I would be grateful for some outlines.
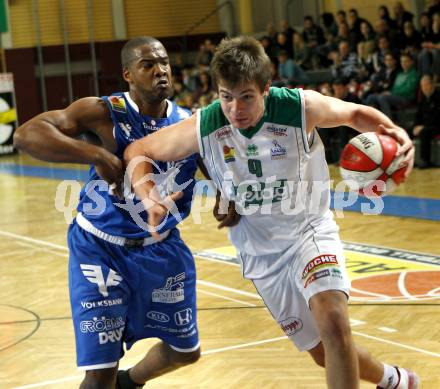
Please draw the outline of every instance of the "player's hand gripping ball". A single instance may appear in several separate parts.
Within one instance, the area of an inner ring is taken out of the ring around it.
[[[404,174],[407,166],[400,167],[400,163],[404,158],[404,154],[396,158],[398,147],[397,141],[392,137],[372,132],[366,132],[358,135],[350,140],[343,150],[340,159],[340,172],[342,177],[346,183],[352,190],[356,190],[361,194],[369,196],[380,196],[391,192],[405,179]]]

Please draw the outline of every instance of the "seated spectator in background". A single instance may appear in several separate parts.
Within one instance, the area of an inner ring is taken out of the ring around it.
[[[262,37],[261,36],[260,41],[267,55],[268,55],[272,62],[276,62],[277,64],[277,49],[275,46],[275,44],[270,37],[266,35]]]
[[[369,23],[363,22],[360,24],[361,34],[361,38],[357,46],[357,51],[359,59],[364,63],[367,63],[370,59],[375,50],[376,46],[375,34]]]
[[[428,14],[427,12],[423,12],[420,14],[419,21],[419,32],[421,36],[421,42],[428,41],[431,39],[432,28],[431,25],[431,19]]]
[[[318,67],[318,62],[317,57],[314,58],[310,49],[305,43],[301,34],[296,31],[293,35],[293,51],[294,55],[293,59],[295,63],[305,70],[310,70]]]
[[[430,0],[429,2],[430,4],[428,8],[427,12],[430,18],[432,18],[434,14],[439,13],[440,13],[440,0]]]
[[[394,47],[392,48],[388,39],[386,36],[383,36],[378,39],[378,49],[372,54],[371,59],[371,64],[374,72],[379,72],[380,70],[385,68],[385,56],[390,53],[396,58],[399,56],[399,51]]]
[[[419,81],[419,74],[414,66],[414,62],[410,54],[402,53],[400,57],[400,62],[402,69],[397,75],[391,90],[370,95],[369,98],[370,105],[376,107],[386,115],[391,118],[393,117],[393,110],[403,109],[412,103],[416,101],[416,97]]]
[[[346,12],[343,10],[339,10],[336,14],[336,23],[338,26],[342,23],[347,23]]]
[[[403,32],[404,23],[407,21],[413,22],[413,18],[415,16],[410,12],[406,10],[405,9],[401,1],[395,3],[393,9],[395,18],[394,19],[394,20],[396,24],[396,28],[401,32]]]
[[[205,95],[205,100],[211,102],[216,97],[216,93],[214,91],[212,87],[211,77],[209,72],[204,71],[199,74],[198,81],[198,86],[194,92],[193,99],[196,104],[200,105],[200,98]]]
[[[378,7],[378,13],[379,19],[381,19],[385,20],[390,29],[394,29],[396,28],[396,24],[394,20],[391,17],[387,6],[383,5],[382,5]]]
[[[269,37],[271,41],[271,42],[274,46],[276,44],[277,36],[277,31],[273,23],[268,23],[266,26],[266,33],[265,35]]]
[[[338,32],[338,26],[332,13],[328,12],[325,12],[321,14],[322,27],[324,33],[324,37],[327,42],[336,36]]]
[[[416,56],[420,50],[421,44],[421,38],[420,34],[414,27],[413,23],[409,21],[405,21],[403,28],[403,32],[399,36],[399,46],[401,51],[405,51],[410,53],[411,55]]]
[[[284,19],[280,21],[280,32],[285,34],[286,35],[287,43],[291,45],[293,41],[293,35],[295,31],[290,25],[288,20],[286,19]]]
[[[421,161],[418,166],[420,168],[425,168],[431,166],[430,153],[431,140],[440,134],[440,91],[435,89],[435,84],[431,75],[424,75],[421,79],[420,84],[421,94],[421,98],[419,102],[416,117],[415,126],[412,131],[413,136],[420,139],[421,155]]]
[[[338,162],[340,154],[344,146],[348,143],[350,139],[358,134],[358,132],[347,126],[342,126],[335,128],[320,128],[319,133],[324,145],[326,153],[326,158],[328,162]],[[355,93],[350,92],[348,80],[340,78],[333,81],[330,95],[341,100],[358,104],[362,102],[360,100]]]
[[[304,17],[302,36],[305,43],[310,50],[314,56],[319,56],[319,46],[323,45],[326,43],[323,31],[321,27],[317,26],[314,22],[313,18],[308,15]]]
[[[293,87],[306,84],[308,82],[308,78],[304,70],[291,59],[286,51],[280,51],[278,58],[278,77],[279,81],[272,83],[276,86],[280,87],[282,86]]]
[[[373,101],[369,101],[369,97],[371,94],[384,92],[389,91],[392,87],[399,71],[398,61],[394,55],[390,53],[385,55],[385,67],[376,72],[371,75],[370,80],[365,83],[363,89],[362,97],[366,105],[373,105]]]
[[[338,51],[330,53],[331,59],[333,60],[332,71],[333,78],[340,78],[349,80],[354,79],[359,77],[360,71],[360,65],[358,57],[356,53],[350,51],[349,43],[346,41],[341,41],[339,44]]]
[[[419,55],[418,60],[418,69],[421,74],[432,74],[436,83],[440,77],[440,14],[436,13],[433,17],[431,34],[428,39],[429,40],[421,43],[422,50]]]
[[[281,32],[277,34],[276,50],[276,54],[278,58],[280,52],[282,51],[286,51],[289,58],[293,58],[293,49],[292,42],[288,42],[286,34],[285,34]]]
[[[206,39],[203,44],[200,45],[199,50],[196,57],[196,66],[199,68],[203,70],[209,70],[210,63],[214,53],[215,49],[215,45],[208,39]]]
[[[353,51],[356,50],[357,45],[360,41],[362,37],[361,30],[361,24],[364,23],[370,24],[364,19],[359,17],[358,12],[355,8],[353,8],[349,10],[348,15],[348,19],[347,19],[349,27],[350,35],[350,40],[351,46],[355,48]]]
[[[381,37],[386,37],[390,43],[391,47],[396,47],[398,43],[398,34],[396,30],[390,28],[385,19],[380,19],[376,21],[375,28],[376,35],[378,39]]]

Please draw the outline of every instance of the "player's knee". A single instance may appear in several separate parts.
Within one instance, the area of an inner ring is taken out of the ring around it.
[[[177,366],[183,366],[195,363],[196,362],[200,359],[201,353],[200,346],[198,349],[191,352],[179,352],[171,349],[171,359],[173,364]]]
[[[349,343],[351,338],[351,332],[349,322],[345,315],[336,307],[328,310],[325,314],[323,319],[325,324],[321,326],[321,336],[324,342],[337,342],[342,346]]]
[[[117,368],[111,368],[111,369],[107,369],[91,370],[87,371],[85,377],[80,386],[80,389],[99,389],[114,388],[116,377]]]

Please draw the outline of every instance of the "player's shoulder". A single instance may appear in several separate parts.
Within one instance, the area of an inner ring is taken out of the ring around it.
[[[276,87],[270,87],[269,92],[269,99],[275,102],[277,102],[293,100],[298,101],[301,97],[301,90],[296,88]]]
[[[304,101],[303,92],[301,89],[295,89],[271,87],[266,101],[266,115],[267,121],[289,125],[300,126],[302,121]]]
[[[170,111],[170,115],[169,115],[172,120],[177,122],[188,118],[192,115],[191,111],[188,109],[180,106],[174,101],[167,100],[168,105],[169,103]]]
[[[208,105],[209,106],[204,107],[199,110],[200,119],[199,123],[202,136],[206,136],[225,126],[230,125],[224,114],[221,107],[219,99],[215,101]]]

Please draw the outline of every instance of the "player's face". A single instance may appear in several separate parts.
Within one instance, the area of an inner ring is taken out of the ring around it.
[[[150,44],[146,44],[135,49],[137,59],[131,64],[130,68],[124,70],[124,78],[129,83],[131,88],[141,95],[147,100],[154,101],[161,101],[170,96],[172,92],[171,69],[168,55],[163,45],[158,42],[154,42]]]
[[[219,97],[222,109],[223,112],[230,123],[236,128],[245,129],[256,125],[263,115],[264,111],[264,97],[267,93],[269,88],[269,83],[263,92],[259,88],[255,82],[241,85],[230,89],[225,83],[220,80],[218,84]]]

